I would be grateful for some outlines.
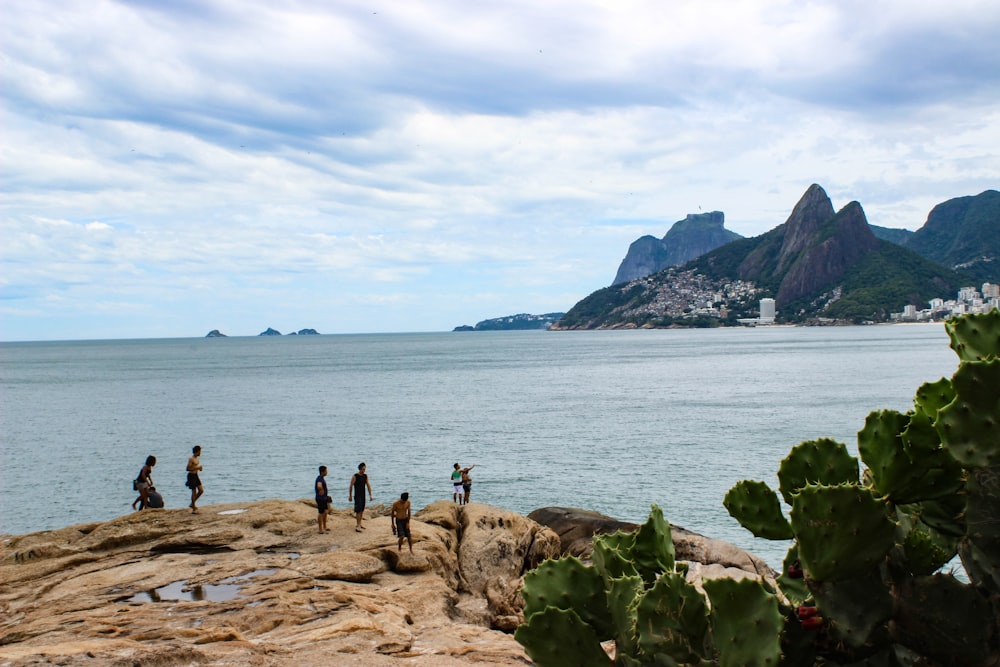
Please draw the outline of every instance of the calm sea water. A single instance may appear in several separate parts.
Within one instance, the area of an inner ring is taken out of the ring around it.
[[[188,505],[184,468],[192,446],[202,444],[204,503],[309,498],[317,466],[325,463],[335,507],[346,507],[348,482],[359,461],[367,462],[376,502],[390,502],[408,490],[416,508],[449,497],[452,463],[475,464],[472,499],[521,512],[552,505],[588,508],[625,520],[644,521],[652,502],[661,506],[672,523],[749,548],[779,565],[787,546],[752,538],[721,506],[726,491],[741,478],[761,479],[775,487],[777,465],[793,445],[808,439],[833,436],[856,454],[856,435],[869,411],[881,408],[908,409],[919,384],[953,374],[958,364],[941,325],[868,327],[570,332],[500,332],[18,343],[0,344],[2,464],[0,471],[0,532],[19,534],[109,518],[130,512],[131,483],[148,453],[158,458],[153,477],[169,508]]]

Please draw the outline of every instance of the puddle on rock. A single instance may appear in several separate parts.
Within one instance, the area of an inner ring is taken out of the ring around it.
[[[219,584],[206,584],[187,586],[187,581],[177,581],[162,587],[137,593],[123,601],[130,602],[196,601],[224,602],[234,599],[241,593],[242,585],[254,577],[274,574],[277,569],[262,569],[226,578]]]
[[[222,602],[231,600],[236,598],[240,592],[241,587],[236,584],[221,584],[217,585],[209,584],[186,587],[186,581],[177,581],[162,587],[138,593],[127,599],[126,602],[152,602],[175,601],[199,601]]]

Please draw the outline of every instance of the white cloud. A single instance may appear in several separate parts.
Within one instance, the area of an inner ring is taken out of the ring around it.
[[[779,225],[810,182],[825,186],[837,206],[859,199],[875,225],[917,227],[935,203],[997,186],[1000,177],[1000,57],[989,39],[1000,31],[1000,5],[984,0],[953,3],[760,0],[756,2],[513,2],[495,5],[444,0],[377,7],[359,2],[238,3],[222,0],[191,4],[62,0],[9,6],[0,25],[4,187],[0,196],[2,338],[142,335],[142,323],[157,335],[200,335],[209,328],[267,327],[249,318],[298,309],[304,327],[315,303],[336,303],[321,331],[427,330],[515,312],[563,310],[611,280],[631,241],[646,233],[662,236],[672,222],[700,209],[725,211],[728,227],[749,236]]]

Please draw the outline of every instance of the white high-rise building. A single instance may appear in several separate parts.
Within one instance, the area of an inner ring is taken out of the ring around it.
[[[775,301],[771,298],[764,298],[759,301],[760,307],[760,315],[758,320],[760,324],[773,324],[775,319]]]

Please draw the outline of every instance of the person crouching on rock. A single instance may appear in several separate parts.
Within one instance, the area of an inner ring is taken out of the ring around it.
[[[409,526],[410,522],[411,504],[409,500],[409,494],[405,492],[401,494],[400,499],[394,502],[391,508],[392,531],[398,538],[398,551],[401,551],[404,538],[408,541],[409,551],[413,552],[411,532]]]
[[[366,471],[366,464],[363,462],[358,465],[358,472],[353,475],[349,487],[349,502],[353,501],[356,520],[356,531],[360,532],[365,528],[362,524],[363,515],[365,507],[365,490],[367,487],[368,493],[368,499],[372,500],[372,492]]]
[[[134,510],[138,503],[138,509],[143,509],[147,506],[149,489],[153,487],[153,482],[151,476],[151,470],[156,464],[156,457],[149,454],[135,481],[135,487],[140,493],[139,497],[135,499],[132,505]]]
[[[318,532],[321,534],[330,532],[327,528],[327,512],[331,500],[328,494],[328,489],[325,477],[327,473],[327,466],[319,466],[318,470],[319,474],[316,479],[314,485],[315,489],[315,500],[318,511]]]

